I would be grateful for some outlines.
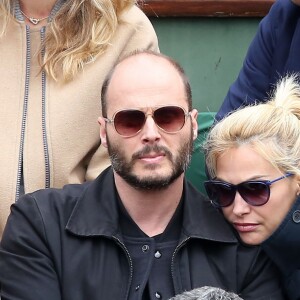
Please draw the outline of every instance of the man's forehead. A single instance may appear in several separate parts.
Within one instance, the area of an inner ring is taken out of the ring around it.
[[[146,53],[141,53],[127,58],[120,63],[115,69],[115,71],[112,75],[107,91],[107,107],[108,111],[114,111],[121,109],[140,106],[143,107],[150,107],[160,105],[177,105],[186,106],[186,94],[182,76],[173,64],[167,58]]]

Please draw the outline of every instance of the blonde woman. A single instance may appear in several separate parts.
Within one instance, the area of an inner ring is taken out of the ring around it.
[[[0,102],[0,239],[9,211],[10,204],[18,200],[21,195],[41,188],[60,187],[68,183],[80,183],[94,178],[109,164],[108,155],[100,146],[97,119],[100,113],[100,95],[103,80],[119,58],[137,49],[144,48],[158,51],[157,37],[150,22],[132,0],[90,0],[86,1],[78,0],[2,0],[0,6],[0,87],[1,91]]]
[[[244,243],[252,245],[261,245],[268,255],[278,267],[282,274],[282,279],[285,285],[289,300],[300,299],[300,193],[300,87],[295,76],[290,76],[282,80],[277,86],[275,93],[268,102],[244,108],[233,113],[215,125],[209,134],[205,147],[207,152],[207,166],[212,180],[205,182],[206,189],[213,204],[221,210],[228,221],[235,229]]]

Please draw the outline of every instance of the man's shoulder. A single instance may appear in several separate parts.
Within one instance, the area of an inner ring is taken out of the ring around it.
[[[37,206],[39,210],[48,210],[52,208],[61,209],[63,210],[72,209],[81,198],[87,197],[86,194],[93,195],[99,193],[99,191],[104,191],[103,187],[108,187],[112,180],[111,171],[109,167],[100,174],[95,180],[89,181],[79,184],[68,184],[60,188],[51,188],[38,190],[34,192],[25,195],[21,197],[17,203],[18,206],[26,205],[27,202],[33,202]]]
[[[21,209],[31,209],[32,206],[36,207],[41,213],[46,212],[56,211],[57,212],[62,211],[66,212],[73,209],[78,201],[82,196],[86,190],[91,184],[93,182],[88,182],[81,184],[70,184],[66,185],[62,188],[51,188],[38,190],[34,192],[26,194],[21,197],[15,205]]]

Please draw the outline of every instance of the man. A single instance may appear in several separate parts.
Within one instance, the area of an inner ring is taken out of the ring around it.
[[[239,293],[246,299],[283,299],[277,279],[277,272],[258,248],[241,246],[222,217],[203,196],[184,180],[184,172],[188,165],[192,149],[192,143],[197,137],[197,111],[192,108],[191,92],[187,78],[179,65],[168,57],[146,51],[133,54],[119,62],[104,84],[102,95],[102,107],[103,117],[99,117],[101,143],[108,148],[112,166],[103,172],[95,181],[81,185],[67,185],[61,190],[50,189],[26,195],[13,206],[1,243],[0,262],[0,275],[3,299],[42,300],[167,299],[186,290],[207,285],[216,286]]]

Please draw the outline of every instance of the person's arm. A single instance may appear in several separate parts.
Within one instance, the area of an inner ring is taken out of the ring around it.
[[[280,16],[278,7],[283,5],[282,3],[276,2],[271,9],[268,15],[260,22],[258,30],[248,49],[242,68],[235,82],[231,85],[227,94],[216,116],[216,120],[219,120],[223,118],[229,113],[239,108],[239,107],[248,105],[257,100],[261,101],[265,99],[270,89],[272,68],[274,51],[276,47],[276,43],[279,42],[276,35],[278,32],[275,28],[275,26],[282,25],[277,23],[282,21],[282,19],[278,20]]]
[[[47,238],[44,231],[44,225],[36,203],[32,197],[27,195],[19,200],[17,204],[12,206],[12,211],[7,223],[1,243],[0,252],[0,267],[1,299],[4,300],[61,300],[60,286],[58,276],[50,250],[47,244]]]

